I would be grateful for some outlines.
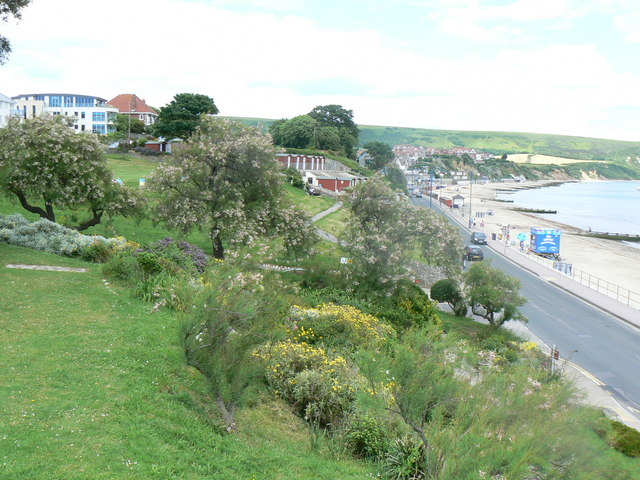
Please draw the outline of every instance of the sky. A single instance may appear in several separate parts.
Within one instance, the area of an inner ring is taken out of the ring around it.
[[[31,93],[65,93],[100,96],[108,100],[122,93],[134,93],[156,109],[168,104],[176,93],[201,93],[213,98],[222,115],[279,119],[305,114],[318,105],[338,104],[351,111],[357,124],[439,129],[532,132],[640,141],[640,1],[634,0],[112,0],[35,0],[22,11],[22,20],[0,24],[0,32],[12,41],[13,51],[7,63],[0,67],[0,93],[9,96]]]

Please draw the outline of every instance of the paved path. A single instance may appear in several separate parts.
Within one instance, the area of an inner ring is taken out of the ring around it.
[[[318,221],[326,216],[339,210],[342,206],[342,202],[338,202],[328,209],[317,214],[312,217],[311,220],[314,223]],[[334,235],[319,228],[316,228],[316,232],[320,237],[333,243],[343,246],[346,244]]]

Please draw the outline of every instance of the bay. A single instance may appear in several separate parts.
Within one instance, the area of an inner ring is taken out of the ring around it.
[[[548,210],[557,210],[557,214],[542,214],[541,217],[581,229],[602,232],[640,235],[640,181],[596,181],[568,183],[536,189],[521,190],[511,194],[499,194],[498,198],[514,200],[514,205],[525,208]]]

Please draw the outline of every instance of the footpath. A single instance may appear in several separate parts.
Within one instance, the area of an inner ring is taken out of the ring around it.
[[[579,283],[562,273],[537,262],[531,256],[516,249],[505,245],[502,241],[489,239],[487,246],[513,263],[561,289],[579,298],[585,302],[636,328],[640,328],[640,310],[635,309]],[[620,421],[633,428],[640,431],[640,411],[632,412],[622,405],[605,389],[606,385],[588,372],[566,359],[561,359],[560,364],[564,374],[573,381],[585,394],[585,403],[600,407],[610,416],[615,417]],[[521,336],[529,339],[539,344],[543,350],[550,353],[551,348],[538,338],[523,324],[519,322],[509,322],[509,327]],[[442,211],[468,231],[471,232],[467,225],[468,219],[463,217],[458,211]]]

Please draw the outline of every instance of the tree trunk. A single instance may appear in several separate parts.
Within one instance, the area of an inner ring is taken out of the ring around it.
[[[82,231],[90,227],[101,223],[101,218],[104,212],[101,208],[97,210],[92,209],[93,217],[90,219],[82,223],[75,228],[79,231]]]
[[[29,212],[37,214],[41,217],[49,220],[55,222],[55,216],[53,213],[52,206],[49,204],[47,211],[39,207],[30,205],[27,200],[23,192],[18,190],[11,190],[17,197],[22,207]],[[51,215],[54,218],[50,218],[48,214],[49,208]]]
[[[222,260],[223,258],[224,260],[224,247],[221,239],[219,233],[216,233],[214,236],[212,233],[212,238],[213,254],[214,258]]]

